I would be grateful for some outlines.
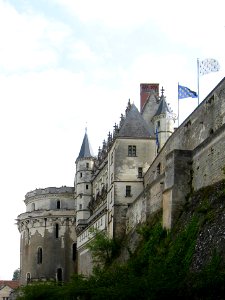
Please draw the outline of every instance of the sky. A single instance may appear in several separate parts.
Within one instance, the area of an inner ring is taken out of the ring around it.
[[[197,59],[215,58],[219,62],[221,70],[199,77],[199,94],[200,103],[224,77],[225,63],[225,32],[224,1],[220,0],[209,1],[193,0],[185,1],[169,0],[113,0],[0,0],[0,124],[1,132],[0,165],[1,194],[0,205],[0,280],[12,280],[13,273],[20,265],[19,259],[20,251],[20,235],[16,225],[16,217],[27,210],[24,203],[26,193],[37,188],[73,186],[75,170],[75,161],[78,155],[86,128],[94,153],[97,153],[108,133],[113,131],[113,124],[119,122],[121,113],[125,112],[128,99],[140,109],[140,83],[159,83],[165,90],[165,97],[176,115],[178,111],[177,88],[178,83],[197,92]],[[197,99],[187,98],[179,101],[180,114],[179,119],[180,125],[198,105]]]

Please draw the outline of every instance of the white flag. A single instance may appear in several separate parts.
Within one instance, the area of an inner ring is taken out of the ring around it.
[[[212,72],[216,72],[219,71],[220,67],[219,62],[217,60],[209,58],[210,59],[206,59],[199,62],[199,71],[200,75],[204,75]]]

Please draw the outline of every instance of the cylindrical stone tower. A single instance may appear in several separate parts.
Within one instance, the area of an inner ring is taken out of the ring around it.
[[[80,151],[78,158],[76,160],[75,188],[76,213],[76,228],[78,232],[87,225],[87,220],[90,216],[90,210],[88,206],[91,200],[92,196],[92,188],[91,179],[92,177],[95,158],[93,155],[91,147],[88,139],[87,132],[85,133]]]
[[[42,189],[37,189],[26,194],[24,201],[26,205],[26,212],[19,215],[17,220],[18,228],[21,234],[20,249],[20,258],[21,280],[22,285],[35,281],[43,280],[64,281],[68,281],[73,273],[76,271],[76,252],[75,211],[74,188],[65,186],[60,188],[53,187]]]

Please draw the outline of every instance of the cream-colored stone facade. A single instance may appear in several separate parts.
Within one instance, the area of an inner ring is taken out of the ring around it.
[[[163,210],[163,226],[169,229],[173,226],[174,218],[185,201],[186,196],[192,189],[197,190],[220,180],[224,178],[225,156],[224,152],[225,130],[225,79],[223,79],[191,115],[174,131],[175,116],[168,106],[163,93],[159,98],[158,84],[147,84],[141,85],[141,112],[129,102],[127,108],[118,125],[115,124],[113,133],[109,133],[97,156],[93,155],[86,131],[80,152],[76,160],[76,169],[74,190],[68,198],[66,211],[54,208],[60,195],[48,193],[41,195],[29,194],[25,201],[27,212],[19,216],[18,223],[21,234],[21,262],[22,276],[24,283],[30,266],[34,273],[39,267],[27,257],[27,253],[34,257],[39,244],[34,240],[44,238],[46,245],[45,251],[49,252],[52,248],[47,244],[52,242],[51,238],[54,233],[54,225],[57,220],[68,225],[66,230],[60,232],[61,239],[60,245],[64,250],[63,255],[70,257],[64,261],[63,270],[69,267],[69,272],[75,271],[87,275],[91,274],[93,266],[91,255],[86,244],[94,237],[89,229],[94,228],[106,231],[110,237],[122,237],[133,230],[138,224],[143,223],[154,213]],[[76,256],[75,261],[71,262],[71,246],[76,244]],[[30,247],[30,253],[26,245],[27,237],[27,229],[29,229]],[[41,275],[47,278],[47,269]],[[52,263],[55,270],[60,267]],[[64,243],[66,234],[69,242]],[[62,251],[57,254],[62,256]],[[66,265],[71,264],[72,268]],[[61,200],[65,199],[65,194]],[[48,221],[45,223],[46,216]]]

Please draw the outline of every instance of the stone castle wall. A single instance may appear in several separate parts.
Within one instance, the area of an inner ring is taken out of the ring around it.
[[[225,157],[225,82],[224,78],[217,86],[172,135],[168,140],[146,173],[144,179],[145,191],[128,207],[127,217],[128,231],[136,226],[137,223],[145,221],[145,218],[141,218],[141,211],[150,214],[156,210],[163,208],[163,225],[169,229],[172,225],[176,212],[185,200],[185,197],[192,189],[197,190],[203,187],[219,181],[224,178]]]

